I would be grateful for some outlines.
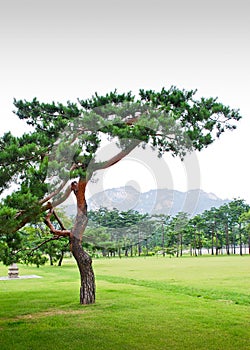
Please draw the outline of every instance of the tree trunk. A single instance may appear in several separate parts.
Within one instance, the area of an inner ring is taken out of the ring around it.
[[[149,254],[148,243],[147,239],[145,240],[146,246],[146,256],[150,255]],[[164,257],[165,255],[165,250],[164,252]]]
[[[53,266],[53,258],[51,254],[49,254],[50,266]]]
[[[64,257],[64,251],[61,251],[61,254],[58,264],[59,267],[62,266],[62,262]]]
[[[189,248],[190,252],[190,256],[194,255],[192,253],[193,250],[192,247],[192,243],[190,243],[190,250]]]
[[[194,255],[197,256],[197,240],[196,231],[195,229],[194,236]]]
[[[82,243],[82,235],[86,228],[88,220],[87,217],[87,206],[85,196],[85,189],[87,184],[85,180],[80,179],[74,191],[76,196],[77,202],[77,214],[73,229],[70,237],[70,241],[72,253],[77,263],[79,270],[81,279],[80,294],[80,304],[91,304],[95,303],[95,278],[92,266],[92,260],[88,253],[83,250]]]
[[[141,256],[141,245],[139,241],[138,246],[138,256]]]
[[[216,255],[218,255],[218,248],[219,250],[218,245],[218,235],[216,231]]]
[[[229,232],[228,225],[227,222],[225,226],[226,240],[226,251],[227,255],[230,255],[229,244]]]
[[[163,257],[165,257],[165,242],[164,227],[162,222],[162,243]]]
[[[76,236],[71,237],[71,241],[72,253],[77,262],[80,274],[81,279],[80,294],[80,304],[91,304],[95,303],[95,279],[93,270],[92,265],[92,260],[90,256],[83,250],[81,242]]]
[[[198,240],[199,244],[198,242],[199,246],[199,254],[201,257],[202,253],[202,246],[201,233],[199,232],[198,238],[199,242]]]
[[[239,225],[239,233],[240,247],[240,254],[242,257],[243,252],[242,254],[242,239],[241,226],[241,222]]]
[[[183,254],[183,237],[181,232],[180,234],[180,254],[181,258]]]
[[[211,248],[212,250],[211,251],[211,255],[214,255],[214,227],[212,227],[212,237],[211,246],[212,244]]]

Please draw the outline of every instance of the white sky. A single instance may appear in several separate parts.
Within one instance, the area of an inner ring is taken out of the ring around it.
[[[243,117],[236,131],[224,135],[212,145],[189,160],[185,166],[178,161],[165,164],[165,171],[159,171],[160,163],[156,160],[156,168],[151,167],[153,155],[141,156],[136,153],[123,163],[109,170],[112,177],[106,173],[96,188],[100,189],[133,184],[143,191],[155,186],[167,187],[171,186],[179,190],[194,188],[198,183],[204,191],[211,192],[222,198],[242,197],[250,203],[249,169],[248,160],[250,142],[249,133],[250,127],[249,104],[250,60],[250,6],[247,0],[208,1],[194,0],[115,1],[41,0],[0,0],[0,133],[11,130],[18,135],[28,128],[12,114],[14,97],[28,100],[36,97],[42,101],[76,101],[77,97],[88,98],[96,91],[101,94],[116,89],[120,92],[132,90],[136,94],[139,88],[160,90],[164,85],[167,89],[172,85],[187,89],[198,89],[199,95],[217,97],[221,102],[234,108],[239,108]],[[158,173],[166,174],[166,186],[163,178],[157,179]],[[131,165],[137,169],[131,172]],[[199,165],[200,173],[196,173]],[[196,170],[190,170],[194,165]]]

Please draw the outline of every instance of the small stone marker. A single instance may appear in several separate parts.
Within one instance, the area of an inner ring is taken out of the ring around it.
[[[18,267],[15,263],[13,264],[10,266],[9,265],[8,274],[8,278],[12,278],[11,279],[15,278],[19,278],[19,269]]]

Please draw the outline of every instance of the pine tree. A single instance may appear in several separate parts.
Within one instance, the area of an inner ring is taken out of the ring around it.
[[[102,96],[96,95],[86,100],[79,100],[75,103],[41,103],[35,97],[32,101],[14,100],[17,116],[33,128],[32,132],[25,133],[20,137],[15,137],[9,132],[0,138],[0,192],[4,195],[4,191],[15,183],[17,187],[2,200],[0,208],[0,235],[11,235],[18,231],[28,223],[43,219],[53,236],[69,237],[71,251],[77,262],[81,277],[80,300],[82,304],[95,303],[95,280],[91,258],[82,247],[82,237],[88,221],[87,216],[88,211],[85,194],[87,184],[99,169],[107,169],[125,157],[138,146],[148,144],[158,151],[158,155],[162,156],[165,152],[170,152],[175,156],[183,158],[188,151],[200,150],[209,145],[227,129],[231,130],[235,128],[234,122],[240,119],[239,111],[231,109],[218,102],[215,98],[194,99],[196,91],[187,91],[172,87],[168,90],[163,88],[160,92],[140,90],[138,99],[130,93],[119,94],[115,91]],[[75,221],[72,229],[65,227],[56,212],[56,207],[67,199],[74,192],[77,204]],[[116,154],[107,159],[98,160],[98,152],[102,146],[103,139],[115,141],[119,147]],[[53,224],[51,217],[56,217],[59,227]]]

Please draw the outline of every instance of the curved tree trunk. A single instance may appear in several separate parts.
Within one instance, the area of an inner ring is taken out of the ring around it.
[[[76,260],[79,270],[81,279],[80,296],[80,304],[93,304],[95,301],[95,279],[93,270],[92,265],[92,260],[90,256],[83,250],[82,243],[82,237],[87,225],[88,220],[87,217],[87,206],[85,196],[85,191],[87,183],[85,179],[80,178],[78,183],[75,181],[71,183],[71,190],[73,190],[75,194],[77,202],[77,213],[73,229],[71,230],[66,230],[63,224],[60,219],[57,215],[52,206],[46,217],[45,222],[55,236],[66,236],[70,237],[70,244],[71,250],[73,255]],[[61,230],[56,229],[51,222],[50,218],[53,213],[60,226]]]
[[[80,304],[93,304],[95,301],[95,278],[92,266],[92,260],[88,253],[83,250],[82,243],[82,236],[86,228],[88,220],[87,217],[87,208],[85,196],[86,181],[80,179],[74,191],[76,196],[77,202],[77,214],[74,226],[70,237],[70,241],[72,253],[77,263],[79,270],[81,279],[80,294]]]
[[[80,294],[80,304],[93,304],[95,301],[95,278],[92,266],[92,260],[90,256],[84,251],[82,247],[81,242],[76,236],[71,237],[71,241],[72,253],[77,262],[80,274],[81,279]]]

